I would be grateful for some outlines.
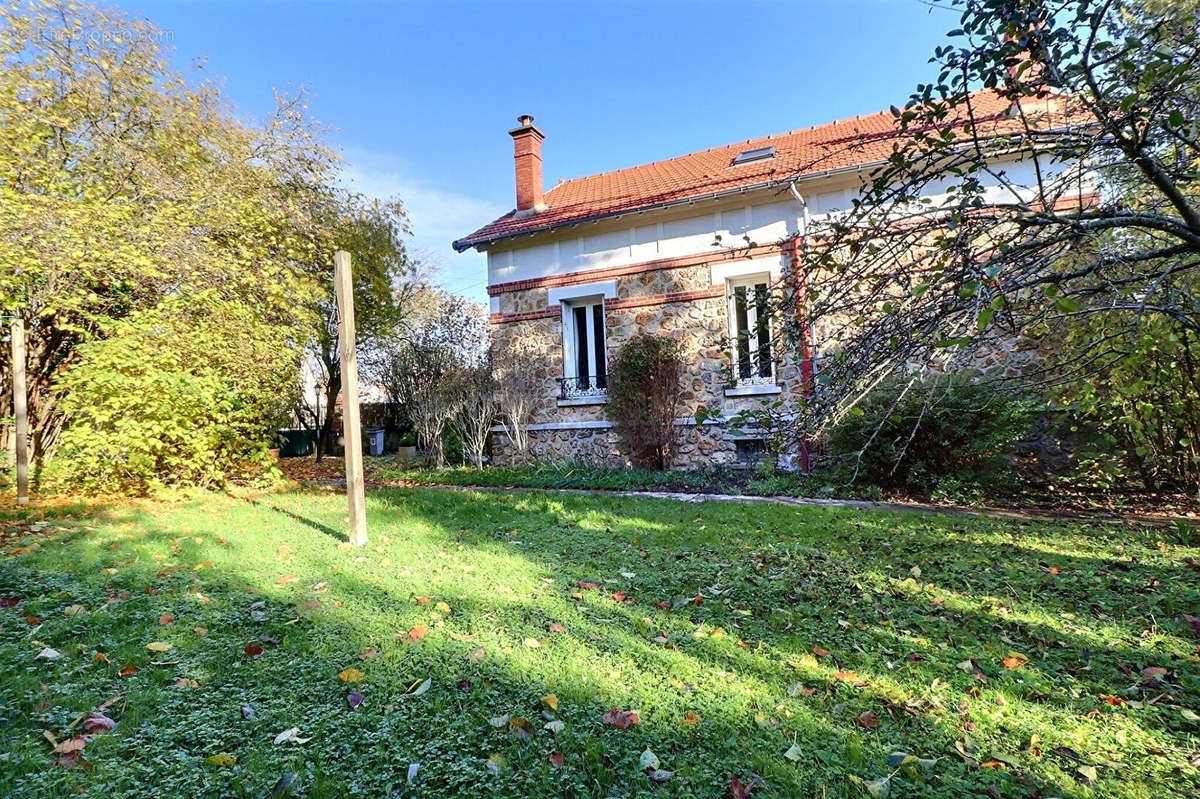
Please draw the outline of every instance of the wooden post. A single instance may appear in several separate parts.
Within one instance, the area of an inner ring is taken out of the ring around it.
[[[15,442],[17,493],[17,503],[22,506],[29,502],[28,478],[28,435],[25,334],[23,319],[18,315],[13,315],[11,323],[11,349],[13,373],[13,401],[15,421]]]
[[[350,253],[338,250],[334,255],[336,296],[339,314],[339,340],[342,378],[345,466],[349,512],[349,525],[348,538],[351,545],[362,546],[367,543],[364,485],[356,352],[352,270]]]

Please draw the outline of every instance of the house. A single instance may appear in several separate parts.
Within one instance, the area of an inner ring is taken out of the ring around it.
[[[814,375],[820,368],[821,330],[809,330],[800,352],[783,352],[766,314],[768,293],[779,290],[787,270],[802,271],[801,244],[809,224],[850,205],[866,174],[891,154],[898,138],[892,112],[884,111],[781,134],[743,141],[652,163],[564,181],[543,192],[542,147],[545,136],[530,116],[521,116],[510,134],[514,142],[516,209],[452,244],[458,252],[473,247],[487,254],[491,322],[498,350],[519,349],[536,397],[528,432],[533,457],[617,463],[625,462],[606,412],[606,363],[630,337],[640,332],[680,338],[688,359],[683,387],[678,465],[731,464],[757,461],[763,442],[728,425],[729,417],[763,402],[794,402],[812,389]],[[1033,166],[1016,156],[993,164],[1011,183],[1036,186]],[[1004,121],[1011,104],[994,92],[980,92],[974,99],[975,113]],[[492,444],[498,463],[512,457],[511,443],[499,428]]]

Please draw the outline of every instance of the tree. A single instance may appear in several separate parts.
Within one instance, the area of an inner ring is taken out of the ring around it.
[[[111,324],[104,334],[78,346],[78,364],[65,371],[58,383],[63,391],[62,408],[68,420],[51,472],[69,488],[101,493],[145,494],[169,486],[218,486],[230,480],[252,480],[273,467],[269,451],[275,434],[291,403],[299,352],[287,342],[294,331],[286,325],[263,324],[251,307],[207,297],[188,297],[164,302]]]
[[[390,335],[379,340],[367,360],[367,371],[395,403],[402,406],[414,426],[428,463],[441,468],[445,463],[444,434],[447,426],[461,408],[462,394],[454,386],[462,370],[481,366],[486,356],[487,329],[482,309],[476,304],[437,288],[424,285],[413,292],[412,310]]]
[[[495,348],[493,359],[493,371],[495,375],[498,410],[500,422],[513,450],[512,459],[517,464],[527,463],[530,459],[530,440],[528,427],[533,421],[541,385],[534,371],[528,366],[538,361],[534,346],[527,340],[510,338]]]
[[[333,250],[343,249],[354,254],[353,266],[356,344],[364,352],[401,324],[407,304],[414,292],[419,267],[408,257],[403,238],[409,231],[407,216],[400,201],[371,200],[360,195],[338,191],[330,194],[327,225],[334,231],[330,251],[321,255],[331,267]],[[330,451],[332,444],[333,411],[342,385],[337,311],[331,268],[325,273],[325,289],[314,301],[313,316],[317,321],[307,348],[312,363],[320,370],[319,379],[324,395],[324,407],[305,408],[319,432],[316,449],[317,460]]]
[[[1060,381],[1103,372],[1113,361],[1128,355],[1142,322],[1155,317],[1200,333],[1200,315],[1192,287],[1200,260],[1200,193],[1195,176],[1200,163],[1200,49],[1196,6],[1122,0],[933,0],[933,4],[959,11],[959,25],[933,56],[939,73],[893,113],[896,123],[891,155],[870,174],[852,208],[813,224],[801,273],[792,278],[804,301],[804,319],[793,312],[785,334],[794,344],[815,324],[823,347],[819,388],[791,422],[811,434],[836,421],[874,386],[899,373],[917,381],[920,369],[971,370],[990,356],[1017,348],[1040,348],[1047,359],[1023,372],[1029,380]],[[1115,323],[1064,362],[1047,346],[1083,318],[1107,314]],[[1002,158],[1019,158],[1034,178],[1028,182],[995,167]]]
[[[499,412],[496,395],[496,384],[490,358],[479,365],[458,369],[452,390],[459,395],[459,411],[451,418],[450,423],[474,465],[479,469],[483,469],[483,460],[491,430],[497,419]]]
[[[278,326],[293,328],[289,340],[298,341],[315,291],[318,254],[331,250],[321,218],[326,186],[333,182],[334,155],[317,140],[300,97],[280,100],[273,115],[260,127],[236,120],[215,84],[192,84],[165,66],[161,32],[148,23],[78,3],[43,1],[0,9],[0,231],[0,311],[23,315],[29,335],[29,403],[35,458],[49,454],[67,418],[62,393],[79,383],[59,379],[80,361],[80,346],[126,330],[120,321],[150,318],[163,303],[195,298],[199,306],[253,308],[242,320],[271,329],[247,332],[251,339],[272,337]],[[0,407],[11,407],[10,363],[0,354]],[[266,380],[274,368],[266,364],[260,377]]]
[[[635,465],[661,470],[671,467],[677,446],[679,430],[675,422],[680,402],[680,386],[684,365],[680,344],[674,339],[639,333],[623,345],[609,371],[609,415],[613,420],[616,431]]]

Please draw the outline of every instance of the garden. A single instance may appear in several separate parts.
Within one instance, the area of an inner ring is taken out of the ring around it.
[[[337,489],[310,486],[277,493],[197,496],[168,503],[57,504],[0,517],[0,669],[5,752],[0,758],[0,794],[35,795],[341,796],[873,796],[1138,797],[1191,795],[1200,789],[1200,621],[1200,544],[1193,531],[762,506],[750,517],[734,504],[381,487],[367,494],[371,543],[360,550],[344,543],[345,496]]]

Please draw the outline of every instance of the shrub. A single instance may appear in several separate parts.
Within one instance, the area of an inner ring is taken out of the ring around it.
[[[1187,489],[1200,496],[1200,340],[1193,332],[1167,318],[1147,316],[1132,338],[1121,337],[1129,349],[1097,374],[1062,384],[1055,396],[1075,417],[1078,429],[1097,432],[1077,454],[1077,479],[1104,490],[1134,484],[1152,492],[1167,489]],[[1094,318],[1067,333],[1064,348],[1083,351],[1113,337],[1114,321]]]
[[[80,346],[80,360],[57,381],[70,422],[64,433],[53,473],[72,490],[100,493],[147,494],[168,486],[209,486],[261,477],[274,466],[269,451],[290,406],[299,363],[297,354],[287,344],[288,329],[264,323],[244,306],[225,303],[204,308],[158,308],[110,326],[107,337]]]
[[[640,333],[628,341],[621,349],[608,374],[609,402],[608,411],[620,439],[635,465],[656,469],[667,469],[672,464],[677,446],[678,430],[675,421],[678,410],[683,363],[680,345],[673,339]]]
[[[1003,457],[1011,445],[1031,430],[1034,409],[1030,400],[1014,393],[1011,387],[959,378],[918,381],[905,391],[903,382],[884,384],[871,393],[829,433],[829,453],[852,477],[886,488],[940,493],[948,497],[973,495],[968,484],[989,480],[1008,467]]]

